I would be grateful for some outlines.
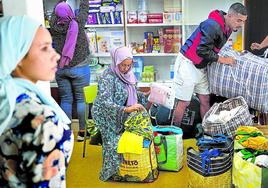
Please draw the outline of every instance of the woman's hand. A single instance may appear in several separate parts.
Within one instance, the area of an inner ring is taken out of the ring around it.
[[[139,111],[137,112],[141,111],[145,111],[146,109],[142,106],[144,105],[138,104],[134,104],[134,105],[127,107],[124,109],[124,112],[129,113],[136,111]]]

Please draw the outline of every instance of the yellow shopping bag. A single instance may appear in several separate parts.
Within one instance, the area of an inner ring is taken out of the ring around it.
[[[267,188],[268,184],[268,168],[261,168],[257,166],[252,163],[242,159],[242,158],[238,153],[234,153],[233,162],[232,176],[233,184],[238,188]]]
[[[151,143],[150,144],[149,147],[143,147],[142,149],[142,153],[140,154],[128,153],[121,154],[123,155],[123,160],[120,165],[118,175],[114,175],[113,177],[114,181],[118,181],[137,182],[153,182],[158,177],[157,162],[156,156],[154,148],[152,141],[147,140]]]

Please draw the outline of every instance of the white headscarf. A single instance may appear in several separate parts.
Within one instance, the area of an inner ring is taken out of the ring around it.
[[[30,18],[26,16],[9,16],[0,18],[0,136],[5,129],[15,126],[10,124],[10,121],[15,108],[16,98],[21,94],[27,90],[35,93],[40,98],[43,103],[48,105],[53,108],[59,120],[60,119],[67,124],[71,122],[67,116],[58,105],[51,96],[47,96],[39,90],[37,86],[33,83],[27,80],[19,78],[13,78],[11,74],[18,64],[28,52],[38,29],[41,25],[39,22],[35,21]]]

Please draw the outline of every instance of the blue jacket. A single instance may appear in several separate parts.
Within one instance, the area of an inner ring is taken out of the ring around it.
[[[224,17],[225,13],[223,11],[215,10],[209,14],[208,19],[200,23],[198,27],[186,41],[184,45],[181,48],[180,52],[186,57],[192,61],[197,68],[202,68],[206,67],[208,63],[214,62],[218,60],[218,52],[224,45],[227,41],[232,32],[230,29],[225,26],[225,22]]]

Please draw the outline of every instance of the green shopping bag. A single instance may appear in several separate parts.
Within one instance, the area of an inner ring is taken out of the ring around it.
[[[153,127],[154,135],[155,135],[154,140],[154,144],[156,152],[158,165],[158,169],[161,170],[174,171],[178,171],[182,168],[183,164],[182,162],[183,160],[183,145],[182,136],[183,134],[181,129],[177,127],[173,126],[155,126],[157,127]]]

